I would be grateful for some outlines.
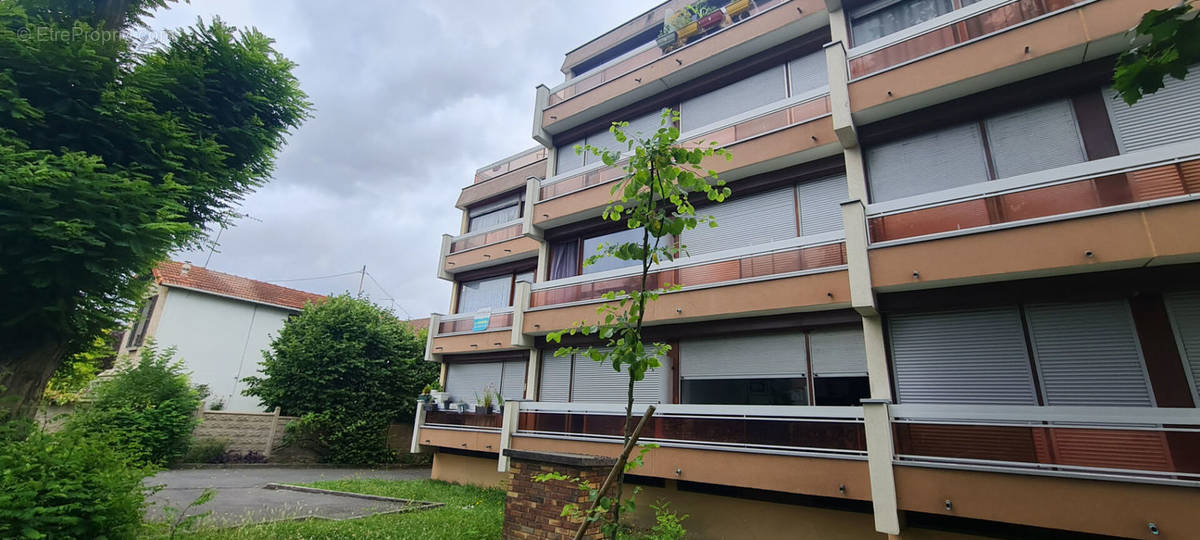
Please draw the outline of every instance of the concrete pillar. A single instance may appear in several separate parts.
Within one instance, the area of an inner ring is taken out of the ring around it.
[[[841,41],[830,42],[825,46],[828,74],[831,114],[835,133],[844,148],[852,148],[858,146],[858,141],[856,131],[852,117],[848,89],[848,73],[846,49]]]
[[[874,294],[872,288],[868,252],[868,238],[864,204],[859,200],[852,200],[842,203],[843,219],[851,296],[851,305],[863,315],[876,315]]]
[[[543,115],[544,111],[549,105],[550,89],[544,85],[540,84],[536,87],[535,98],[535,103],[532,130],[532,138],[548,148],[553,148],[553,143],[552,136],[542,127]],[[551,150],[550,154],[551,164],[553,164],[553,153]],[[554,169],[548,169],[549,172]]]
[[[429,327],[427,331],[427,340],[425,350],[425,355],[424,359],[427,361],[439,361],[439,355],[434,352],[433,343],[440,326],[441,314],[431,314],[430,318]]]
[[[430,448],[419,444],[420,439],[419,437],[421,428],[425,420],[425,416],[424,403],[418,401],[416,405],[416,409],[414,417],[413,428],[413,432],[410,445],[410,453],[427,453],[431,451]]]
[[[449,254],[454,237],[448,234],[443,234],[440,255],[438,260],[437,277],[444,280],[453,281],[454,279],[450,273],[446,271],[446,259]]]
[[[542,230],[534,226],[533,221],[535,203],[540,199],[540,178],[530,176],[526,179],[525,198],[522,220],[522,233],[541,240],[543,235]]]
[[[498,472],[508,472],[509,468],[510,459],[505,450],[510,448],[513,433],[517,430],[519,419],[520,405],[520,401],[508,401],[504,402],[502,427],[500,434],[500,448],[497,468]]]
[[[531,289],[529,283],[522,281],[516,284],[513,299],[513,313],[510,343],[514,346],[523,347],[527,347],[532,345],[532,338],[523,333],[523,320],[525,311],[529,308]]]
[[[893,470],[893,443],[888,400],[867,399],[863,401],[864,418],[871,489],[871,497],[874,510],[875,527],[878,532],[894,535],[900,535],[900,525]]]
[[[539,399],[538,393],[540,378],[540,365],[541,357],[540,352],[536,349],[531,349],[527,367],[525,399],[535,401]]]

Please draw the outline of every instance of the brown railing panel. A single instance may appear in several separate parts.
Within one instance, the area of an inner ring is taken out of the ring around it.
[[[873,243],[1049,216],[1196,193],[1200,193],[1200,159],[1179,164],[1164,165],[1141,170],[1022,191],[870,218],[869,228]]]
[[[472,236],[455,241],[451,245],[451,254],[517,237],[521,235],[522,229],[522,224],[516,224],[482,234]]]
[[[954,24],[931,31],[849,60],[851,78],[861,77],[983,36],[988,35],[1086,0],[1021,0],[977,15]]]
[[[503,419],[503,415],[499,413],[460,413],[438,410],[440,411],[426,411],[425,424],[435,424],[470,427],[477,427],[498,428],[502,427]]]
[[[517,156],[505,162],[496,165],[488,169],[477,171],[473,183],[477,184],[500,176],[507,173],[541,160],[547,158],[547,149],[543,148],[538,148],[533,151]]]
[[[748,256],[740,259],[728,260],[651,273],[648,277],[648,287],[664,287],[668,285],[679,285],[685,287],[702,285],[842,265],[846,262],[844,243],[837,243]],[[640,274],[535,291],[531,295],[530,306],[534,307],[597,299],[605,292],[631,290],[639,285]]]
[[[438,334],[444,334],[462,332],[469,332],[473,331],[474,323],[474,319],[457,319],[459,320],[443,321],[439,324]],[[506,313],[491,314],[487,331],[508,328],[512,327],[512,321],[513,315],[510,311]]]

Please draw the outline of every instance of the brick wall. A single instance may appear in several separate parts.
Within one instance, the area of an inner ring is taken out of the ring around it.
[[[599,488],[612,466],[613,459],[593,456],[516,451],[510,449],[505,451],[510,457],[509,485],[506,498],[503,534],[504,539],[536,540],[563,539],[573,538],[580,522],[561,516],[565,504],[572,503],[586,510],[589,504],[588,494],[573,483],[559,480],[541,483],[533,480],[534,476],[553,472],[572,477],[578,477],[591,482],[594,488]],[[591,540],[603,539],[598,526],[590,528],[584,538]]]

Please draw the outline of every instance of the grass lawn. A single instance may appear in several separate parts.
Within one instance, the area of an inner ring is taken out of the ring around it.
[[[186,537],[200,539],[262,539],[266,538],[309,539],[379,538],[398,539],[497,539],[501,537],[505,492],[499,489],[483,489],[431,480],[393,481],[374,479],[353,479],[347,480],[316,482],[302,485],[325,489],[446,503],[436,509],[389,515],[379,515],[343,521],[312,520],[280,522],[217,530],[202,530]]]

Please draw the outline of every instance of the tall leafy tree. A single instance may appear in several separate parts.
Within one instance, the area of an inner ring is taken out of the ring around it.
[[[150,12],[174,0],[17,0],[0,3],[0,297],[7,299],[0,304],[0,410],[26,416],[40,397],[48,379],[65,357],[87,346],[103,329],[115,326],[143,294],[151,268],[173,250],[203,242],[205,227],[228,222],[241,199],[268,180],[274,160],[288,132],[306,120],[310,106],[293,73],[294,64],[273,49],[273,41],[255,29],[236,29],[217,19],[171,33],[163,44],[140,43],[130,38],[131,30],[145,26]]]
[[[1114,74],[1114,88],[1127,104],[1132,105],[1139,101],[1145,94],[1152,94],[1164,87],[1164,81],[1168,75],[1182,81],[1186,76],[1190,67],[1200,62],[1200,18],[1190,2],[1182,2],[1174,8],[1148,11],[1132,31],[1136,45],[1118,57]]]

